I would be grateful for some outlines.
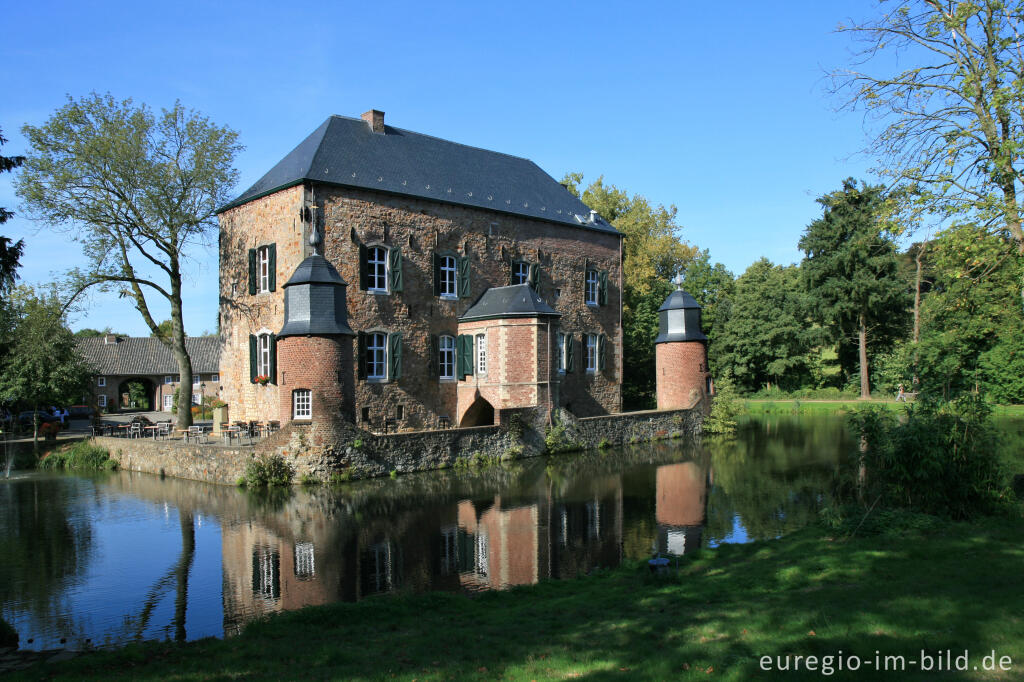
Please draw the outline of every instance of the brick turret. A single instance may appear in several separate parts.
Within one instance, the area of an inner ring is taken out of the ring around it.
[[[329,423],[355,420],[352,337],[356,335],[347,323],[346,284],[332,264],[315,251],[305,259],[285,285],[284,325],[277,336],[277,345],[280,392],[280,421]],[[314,230],[313,245],[316,250],[318,236]]]
[[[698,401],[703,401],[706,409],[712,388],[707,359],[707,338],[701,331],[700,306],[692,296],[679,289],[670,295],[659,309],[659,335],[655,340],[656,350],[657,409],[680,409],[693,407]]]

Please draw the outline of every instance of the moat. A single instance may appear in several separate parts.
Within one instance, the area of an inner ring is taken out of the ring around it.
[[[479,470],[448,470],[347,484],[256,494],[228,487],[126,472],[85,477],[19,471],[0,483],[0,601],[3,617],[20,632],[25,649],[118,645],[137,639],[193,639],[236,634],[249,619],[265,613],[401,591],[476,591],[568,577],[655,554],[679,558],[699,547],[777,537],[811,522],[824,503],[849,442],[840,417],[763,417],[746,423],[735,441],[687,444],[677,441],[515,462]]]

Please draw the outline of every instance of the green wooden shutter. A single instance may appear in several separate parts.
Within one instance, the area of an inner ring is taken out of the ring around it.
[[[392,293],[402,292],[404,284],[402,261],[402,254],[400,248],[391,248],[389,251],[389,288]]]
[[[253,384],[256,382],[258,358],[257,339],[255,335],[250,334],[249,337],[250,363],[250,380]]]
[[[365,380],[367,376],[366,363],[367,347],[366,334],[363,332],[357,332],[357,356],[356,360],[357,368],[357,375],[359,380]]]
[[[402,334],[398,332],[388,334],[388,358],[389,380],[395,381],[401,378],[402,372]]]
[[[439,336],[433,333],[430,337],[428,365],[430,369],[430,374],[432,378],[438,378],[440,375],[440,358],[439,353],[440,351]]]
[[[539,264],[535,263],[530,263],[528,267],[528,281],[531,287],[532,287],[537,291],[539,283]]]
[[[598,305],[607,305],[608,301],[608,271],[599,271],[598,276]]]
[[[368,255],[366,246],[360,243],[358,247],[359,267],[359,285],[361,290],[368,290],[368,278],[367,265]]]
[[[435,251],[432,255],[433,285],[433,296],[440,296],[441,292],[440,256]]]
[[[248,252],[249,263],[248,268],[249,274],[248,283],[249,295],[255,295],[257,290],[256,259],[256,249],[249,249]]]
[[[473,375],[473,339],[472,335],[459,335],[456,340],[456,374],[459,380],[463,380],[468,375]]]
[[[565,369],[568,374],[575,371],[575,336],[572,334],[566,334],[566,352]]]
[[[606,354],[606,335],[600,333],[597,340],[597,367],[598,371],[604,371],[606,367],[605,352]]]
[[[268,245],[268,269],[269,275],[268,277],[269,291],[276,291],[276,243]]]
[[[457,285],[459,298],[469,298],[471,295],[471,279],[470,260],[468,256],[458,258],[458,280]]]
[[[277,363],[276,352],[277,338],[275,334],[270,334],[269,349],[270,360],[269,375],[270,381],[268,382],[277,386],[277,378],[276,374],[277,370]]]

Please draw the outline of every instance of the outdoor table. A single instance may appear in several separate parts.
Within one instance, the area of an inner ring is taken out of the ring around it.
[[[159,430],[159,425],[147,425],[142,428],[146,431],[151,431],[153,439],[156,440],[157,433]]]
[[[131,423],[127,424],[120,424],[115,428],[121,429],[121,437],[128,437],[131,427]]]

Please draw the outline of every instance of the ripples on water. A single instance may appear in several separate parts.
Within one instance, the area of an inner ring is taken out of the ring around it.
[[[137,639],[189,639],[236,634],[247,620],[264,613],[397,591],[475,591],[565,577],[658,553],[679,556],[701,546],[777,537],[810,521],[822,505],[847,442],[841,419],[830,417],[767,417],[747,423],[736,440],[698,445],[673,443],[523,461],[474,473],[446,471],[355,483],[335,489],[323,487],[256,495],[233,488],[123,472],[92,477],[17,473],[0,484],[0,602],[4,618],[20,632],[22,648],[55,648],[63,637],[70,646],[120,644]]]

